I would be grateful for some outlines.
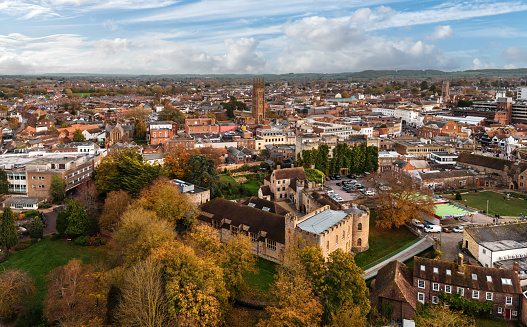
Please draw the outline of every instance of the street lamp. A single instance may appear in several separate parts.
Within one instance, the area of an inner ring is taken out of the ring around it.
[[[489,200],[487,200],[487,212],[486,210],[487,215],[490,215],[489,212],[488,208]]]

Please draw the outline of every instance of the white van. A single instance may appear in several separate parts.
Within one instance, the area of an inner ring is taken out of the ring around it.
[[[429,233],[434,233],[441,232],[441,226],[437,225],[429,225],[424,227],[424,232]]]

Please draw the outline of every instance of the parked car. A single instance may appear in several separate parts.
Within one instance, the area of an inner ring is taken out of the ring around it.
[[[441,232],[441,226],[437,225],[429,225],[424,227],[424,232],[429,233],[436,233]]]
[[[335,177],[334,176],[330,176],[331,181],[332,180],[335,180]]]
[[[424,228],[424,225],[420,220],[416,219],[412,219],[412,224],[417,227],[422,228]]]
[[[327,181],[331,180],[329,176],[326,176],[326,181]]]
[[[371,190],[367,190],[363,193],[367,196],[374,196],[375,194],[375,192]]]
[[[336,183],[337,186],[341,186],[343,184],[339,183]]]
[[[428,226],[432,226],[433,224],[427,221],[423,221],[423,223],[425,227]]]
[[[334,179],[340,180],[341,178],[341,176],[337,174],[338,175],[333,176],[336,178]]]
[[[446,233],[449,233],[453,231],[452,227],[443,227],[442,231]]]
[[[464,226],[458,225],[459,226],[454,226],[453,228],[453,232],[460,233],[462,233],[464,230]]]

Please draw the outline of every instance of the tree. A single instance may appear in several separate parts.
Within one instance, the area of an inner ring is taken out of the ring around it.
[[[166,154],[164,162],[164,167],[168,170],[170,178],[175,178],[183,180],[187,178],[190,173],[189,167],[186,165],[192,154],[197,154],[197,150],[188,150],[181,146],[172,149]]]
[[[8,181],[7,175],[5,171],[2,169],[0,169],[0,194],[8,194],[9,192],[9,188],[10,184]]]
[[[171,105],[165,105],[165,106],[164,110],[159,113],[158,120],[161,121],[172,121],[178,124],[183,124],[185,121],[186,116],[180,110]]]
[[[2,220],[0,224],[0,246],[9,249],[13,247],[18,244],[18,239],[13,212],[9,207],[5,207],[2,217]]]
[[[266,308],[270,318],[262,320],[258,323],[258,327],[280,327],[285,326],[289,327],[298,326],[298,327],[305,326],[320,326],[321,318],[323,311],[322,306],[315,296],[310,282],[300,275],[296,274],[292,271],[283,268],[279,270],[278,278],[272,286],[271,291],[275,304]]]
[[[134,138],[144,140],[146,136],[147,130],[147,126],[143,119],[139,119],[141,120],[136,120],[134,127]]]
[[[390,172],[380,174],[379,178],[386,185],[390,185],[389,189],[379,190],[379,196],[377,199],[377,205],[378,209],[376,209],[377,221],[376,223],[378,227],[389,229],[393,227],[397,228],[412,220],[417,218],[424,213],[432,212],[433,206],[433,202],[429,190],[420,190],[416,192],[419,188],[411,177],[405,174],[392,175]]]
[[[21,305],[22,305],[29,299],[30,299],[35,290],[33,285],[34,283],[31,277],[24,271],[16,269],[8,269],[0,272],[0,317],[6,319],[11,317]]]
[[[341,92],[342,99],[343,98],[349,98],[350,96],[349,92],[345,91]]]
[[[90,221],[87,216],[85,209],[75,200],[72,200],[69,204],[66,210],[60,211],[57,217],[56,227],[59,234],[64,235],[81,235],[87,233],[89,229],[90,225]]]
[[[98,326],[102,326],[105,306],[100,277],[100,274],[90,265],[85,265],[78,259],[71,259],[67,265],[56,268],[50,272],[47,278],[48,282],[48,291],[45,300],[44,314],[49,321],[54,322],[58,322],[62,326],[79,326],[83,325]]]
[[[476,325],[471,322],[464,315],[450,310],[442,306],[429,306],[423,308],[415,317],[415,321],[417,326],[429,327],[471,327]]]
[[[179,243],[171,242],[153,250],[153,258],[160,260],[164,264],[165,290],[169,305],[169,312],[173,319],[177,320],[180,325],[201,326],[217,326],[222,324],[228,303],[228,295],[222,270],[213,261],[199,257],[191,247]]]
[[[187,181],[194,184],[211,190],[211,194],[215,197],[221,196],[221,192],[219,188],[219,178],[217,170],[215,168],[215,164],[214,160],[209,159],[203,156],[193,154],[190,158],[187,163],[187,169],[191,172],[188,176]]]
[[[41,239],[43,236],[43,231],[44,225],[40,217],[36,216],[35,216],[30,223],[29,234],[32,239]]]
[[[469,100],[465,100],[462,99],[458,100],[458,101],[456,105],[458,107],[471,107],[473,103],[473,102]]]
[[[68,215],[66,210],[63,210],[58,213],[56,221],[56,228],[59,235],[65,235],[67,227],[68,227]]]
[[[109,230],[113,230],[119,222],[122,214],[126,211],[131,202],[131,197],[126,191],[120,190],[118,191],[113,191],[109,192],[105,200],[102,213],[100,217],[99,222],[100,227]]]
[[[175,227],[178,225],[182,225],[187,227],[193,224],[195,220],[197,212],[196,209],[189,200],[187,196],[180,192],[176,185],[170,183],[165,179],[161,179],[154,182],[152,185],[141,192],[138,202],[139,205],[148,210],[155,212],[158,218],[162,219],[170,223]]]
[[[100,213],[99,193],[93,180],[89,179],[90,180],[85,180],[82,184],[78,186],[74,199],[78,201],[82,207],[86,210],[87,215],[90,220],[98,218]]]
[[[65,198],[66,187],[66,183],[57,175],[54,175],[51,180],[50,185],[50,195],[51,193],[53,203],[59,204],[63,202]]]
[[[163,272],[161,262],[149,258],[137,263],[127,271],[122,291],[121,299],[117,311],[117,319],[122,326],[146,326],[155,327],[168,326],[169,317],[168,310],[168,302],[164,292]]]
[[[74,132],[73,137],[73,142],[81,142],[85,141],[85,137],[80,129],[76,129]]]
[[[131,108],[125,115],[126,118],[132,118],[136,120],[136,124],[139,121],[143,121],[148,118],[149,112],[150,110],[142,106],[136,106],[138,107]]]
[[[154,212],[145,209],[139,206],[130,207],[123,215],[113,236],[112,247],[112,252],[118,261],[123,262],[128,265],[131,265],[138,261],[146,258],[151,252],[151,250],[162,245],[163,243],[174,240],[176,236],[173,226],[167,221],[159,219]]]

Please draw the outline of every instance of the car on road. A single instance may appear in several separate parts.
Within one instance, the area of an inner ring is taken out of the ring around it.
[[[443,227],[442,231],[446,233],[451,233],[453,231],[452,227],[450,227],[446,226],[448,227]]]
[[[335,177],[334,176],[330,176],[331,181],[332,180],[335,180]]]
[[[453,232],[460,233],[462,233],[464,230],[464,226],[458,225],[459,226],[454,226],[453,228]]]
[[[425,226],[424,231],[424,232],[429,233],[436,233],[441,232],[441,226],[437,225],[428,225],[430,226]]]

